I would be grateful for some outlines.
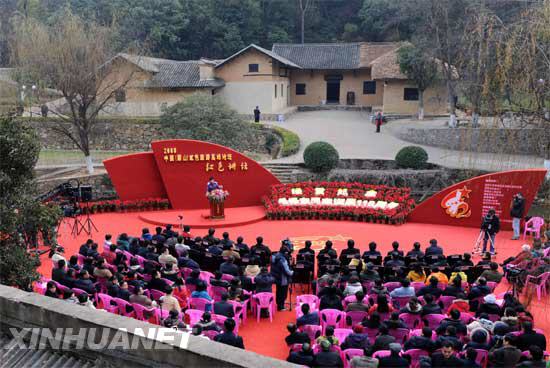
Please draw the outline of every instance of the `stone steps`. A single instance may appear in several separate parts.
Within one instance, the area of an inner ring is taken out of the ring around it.
[[[295,164],[279,163],[266,163],[262,165],[272,173],[283,183],[290,183],[294,181],[294,175],[296,171],[300,170],[300,166]]]

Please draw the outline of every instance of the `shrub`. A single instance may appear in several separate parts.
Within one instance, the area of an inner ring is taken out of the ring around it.
[[[327,172],[331,170],[337,166],[339,161],[339,155],[336,149],[330,144],[326,142],[314,142],[309,145],[305,150],[303,155],[305,164],[309,169],[315,172]]]
[[[406,146],[401,149],[397,154],[395,160],[398,165],[399,166],[404,168],[421,169],[425,167],[428,160],[428,155],[426,151],[422,147],[414,146]]]
[[[300,146],[300,141],[299,136],[295,133],[291,131],[277,126],[273,126],[273,131],[280,136],[283,142],[282,147],[281,156],[284,157],[290,156],[295,154],[299,152]]]

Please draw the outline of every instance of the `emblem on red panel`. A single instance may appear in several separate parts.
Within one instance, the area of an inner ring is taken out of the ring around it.
[[[466,218],[471,216],[471,210],[469,205],[466,201],[469,197],[470,190],[465,186],[463,188],[457,189],[451,192],[444,197],[441,202],[441,207],[445,209],[446,214],[453,218]]]

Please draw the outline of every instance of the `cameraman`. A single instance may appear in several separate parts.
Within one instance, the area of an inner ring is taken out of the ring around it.
[[[516,193],[518,194],[514,195],[510,205],[510,215],[512,218],[513,235],[512,240],[518,240],[520,237],[520,230],[521,218],[523,218],[525,209],[525,200],[521,193]]]
[[[288,260],[291,256],[289,250],[286,245],[282,245],[278,253],[272,256],[271,265],[271,273],[275,279],[276,289],[276,300],[277,310],[280,311],[286,310],[285,305],[285,301],[287,297],[289,285],[292,276],[294,272],[290,269]]]
[[[483,218],[481,226],[481,230],[484,231],[483,248],[482,252],[486,253],[487,243],[490,238],[491,243],[490,246],[490,252],[492,255],[496,254],[494,246],[496,234],[500,231],[500,221],[494,209],[490,209],[485,217]]]

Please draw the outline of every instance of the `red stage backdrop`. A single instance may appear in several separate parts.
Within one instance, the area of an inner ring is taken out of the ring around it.
[[[528,170],[517,170],[494,173],[473,178],[459,183],[445,189],[426,200],[417,206],[408,217],[408,221],[415,222],[460,226],[479,227],[483,216],[487,213],[489,209],[494,208],[501,221],[501,228],[506,229],[511,229],[511,218],[509,212],[511,200],[514,194],[521,192],[525,198],[526,204],[525,213],[527,213],[538,190],[543,181],[547,171],[543,169],[532,169]]]
[[[226,202],[226,207],[238,207],[262,205],[261,197],[269,193],[270,186],[281,183],[272,173],[256,162],[238,152],[226,147],[211,143],[192,140],[168,140],[152,142],[153,152],[123,156],[103,161],[121,200],[142,199],[153,197],[168,197],[174,209],[193,209],[208,208],[208,202],[205,197],[207,180],[212,176],[231,193]],[[158,194],[161,189],[163,194]]]

